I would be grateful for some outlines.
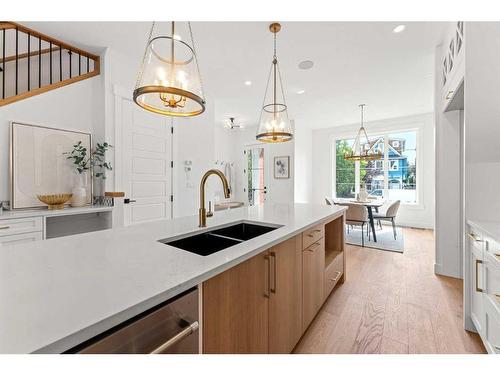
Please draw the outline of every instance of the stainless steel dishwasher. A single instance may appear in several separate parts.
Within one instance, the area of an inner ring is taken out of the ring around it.
[[[69,351],[70,353],[93,354],[158,354],[162,353],[183,354],[197,354],[199,350],[198,294],[198,289],[192,289],[143,313],[137,317],[133,318],[110,330],[88,341]]]

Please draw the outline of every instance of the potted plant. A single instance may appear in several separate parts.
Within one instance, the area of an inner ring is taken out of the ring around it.
[[[102,143],[96,143],[96,148],[89,153],[86,147],[83,146],[81,140],[79,142],[73,145],[73,150],[62,154],[67,155],[67,159],[72,160],[73,165],[75,166],[76,182],[75,186],[72,191],[71,206],[76,207],[81,207],[85,205],[87,200],[87,196],[86,191],[88,171],[90,171],[96,179],[97,178],[101,186],[106,178],[106,170],[112,170],[111,164],[105,160],[105,154],[112,146],[106,142]],[[99,192],[100,194],[104,192]]]

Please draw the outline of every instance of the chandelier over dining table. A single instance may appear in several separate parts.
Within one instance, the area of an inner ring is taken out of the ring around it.
[[[354,142],[350,150],[344,154],[344,159],[353,161],[370,160],[374,160],[381,159],[383,155],[375,145],[375,141],[371,143],[366,132],[364,125],[364,110],[365,104],[361,104],[359,105],[361,112],[361,122],[360,127],[357,134]]]

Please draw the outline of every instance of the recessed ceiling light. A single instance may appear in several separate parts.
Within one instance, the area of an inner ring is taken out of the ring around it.
[[[393,29],[394,34],[395,33],[399,33],[403,31],[404,31],[406,26],[402,24],[397,26]]]
[[[314,63],[313,61],[307,60],[303,60],[305,61],[301,61],[298,66],[299,66],[300,69],[304,70],[311,69],[313,67]]]
[[[301,90],[297,90],[296,93],[300,95],[300,94],[304,94],[305,92],[305,90],[303,89],[299,89]]]
[[[252,85],[252,82],[248,80],[243,83],[248,86]]]

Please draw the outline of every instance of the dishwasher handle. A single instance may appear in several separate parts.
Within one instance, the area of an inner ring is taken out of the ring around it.
[[[149,353],[152,354],[157,354],[161,353],[176,344],[182,340],[186,337],[192,334],[197,331],[198,331],[199,327],[199,323],[200,322],[196,321],[192,323],[187,322],[188,326],[180,332]]]

